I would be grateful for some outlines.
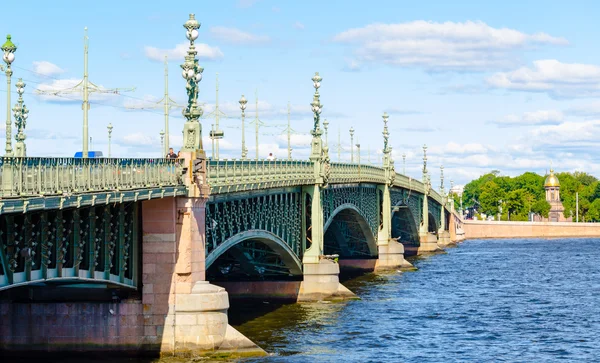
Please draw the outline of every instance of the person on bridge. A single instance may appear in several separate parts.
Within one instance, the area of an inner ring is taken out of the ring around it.
[[[175,159],[177,158],[177,154],[175,154],[173,148],[169,148],[169,151],[167,155],[166,156],[167,159]]]
[[[274,158],[273,153],[269,153],[269,157],[268,155],[267,160],[272,161],[276,160],[275,159],[275,156]]]

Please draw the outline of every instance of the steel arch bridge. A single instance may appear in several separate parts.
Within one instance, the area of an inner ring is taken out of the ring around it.
[[[240,279],[263,279],[301,276],[303,256],[313,243],[312,232],[320,222],[324,240],[320,255],[339,255],[340,259],[346,258],[361,259],[378,258],[377,241],[386,217],[391,219],[391,237],[407,245],[419,247],[419,233],[437,234],[440,229],[446,228],[450,215],[449,204],[441,195],[431,190],[426,193],[426,186],[420,181],[395,173],[391,183],[386,182],[386,168],[338,163],[330,163],[327,185],[317,191],[320,210],[312,208],[315,196],[313,171],[315,166],[310,162],[300,161],[261,161],[225,160],[209,162],[207,170],[211,193],[206,206],[206,268],[212,281],[233,277]],[[390,209],[384,212],[384,185],[389,184]]]
[[[208,188],[205,211],[205,247],[206,269],[217,277],[236,276],[240,278],[264,279],[301,276],[306,256],[339,255],[340,259],[377,259],[383,231],[389,228],[389,237],[418,248],[423,234],[435,234],[448,228],[450,209],[448,201],[420,181],[395,173],[393,167],[324,162],[320,160],[300,161],[271,161],[223,160],[205,162],[205,184]],[[159,159],[122,159],[88,160],[33,158],[2,159],[2,194],[0,208],[0,290],[16,286],[42,283],[100,283],[137,289],[141,267],[140,248],[142,242],[139,212],[141,201],[167,197],[183,197],[189,194],[190,182],[184,179],[188,172],[182,162]]]

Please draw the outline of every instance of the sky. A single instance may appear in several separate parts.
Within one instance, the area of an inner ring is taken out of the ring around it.
[[[397,171],[416,177],[421,176],[423,145],[427,144],[428,165],[434,186],[439,186],[440,166],[444,165],[445,183],[463,184],[493,169],[511,177],[529,170],[543,175],[552,167],[559,172],[580,170],[600,177],[600,66],[597,19],[600,3],[593,1],[382,1],[316,1],[236,0],[171,2],[106,0],[93,2],[55,0],[51,5],[16,0],[3,5],[5,15],[0,25],[2,40],[8,32],[18,47],[13,65],[12,104],[17,100],[14,84],[19,77],[27,84],[24,100],[30,111],[26,131],[28,156],[71,156],[82,148],[81,92],[65,93],[83,78],[83,27],[89,27],[89,79],[103,91],[120,88],[119,93],[92,93],[89,115],[91,150],[108,151],[107,124],[112,123],[112,157],[160,157],[160,131],[165,128],[162,103],[157,103],[164,95],[164,55],[168,55],[169,97],[181,105],[187,100],[180,65],[188,47],[183,24],[193,12],[201,25],[196,43],[203,72],[199,99],[204,105],[203,130],[204,148],[211,155],[211,141],[207,137],[214,120],[217,72],[219,81],[219,107],[224,113],[219,125],[226,135],[220,142],[220,158],[239,158],[241,146],[241,113],[238,102],[243,93],[248,100],[245,135],[249,156],[254,157],[256,148],[254,127],[256,94],[258,103],[260,158],[272,153],[278,158],[287,158],[287,108],[290,103],[293,158],[307,160],[310,150],[312,77],[316,71],[323,77],[320,90],[323,107],[321,118],[329,121],[328,138],[331,160],[350,161],[350,127],[356,130],[353,142],[360,145],[361,163],[380,163],[384,112],[389,113],[390,141]],[[170,145],[179,150],[184,119],[179,108],[174,106],[170,115]],[[5,120],[7,87],[4,72],[0,77],[0,120]],[[62,89],[61,97],[37,94],[35,90]]]

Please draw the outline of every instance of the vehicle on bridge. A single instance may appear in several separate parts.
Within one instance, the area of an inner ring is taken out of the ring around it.
[[[102,158],[103,156],[103,155],[102,151],[88,151],[88,158]],[[80,151],[79,151],[75,153],[74,158],[82,158],[83,153]]]

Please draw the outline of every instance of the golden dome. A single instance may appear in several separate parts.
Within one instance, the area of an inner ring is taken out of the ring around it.
[[[558,179],[554,174],[552,169],[550,170],[550,174],[545,180],[544,187],[560,187],[560,184]]]

